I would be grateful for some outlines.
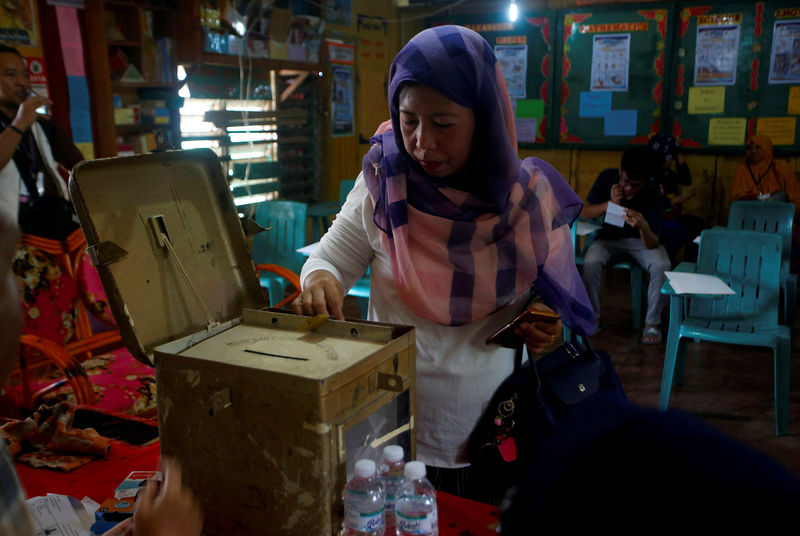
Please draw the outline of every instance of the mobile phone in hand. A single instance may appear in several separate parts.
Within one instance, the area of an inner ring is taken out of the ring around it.
[[[487,338],[485,344],[495,344],[509,348],[515,348],[521,343],[521,337],[515,333],[516,328],[523,323],[547,323],[552,324],[557,322],[561,318],[558,313],[543,310],[527,309]]]

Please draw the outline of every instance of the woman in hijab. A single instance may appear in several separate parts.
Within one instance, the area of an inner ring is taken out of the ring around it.
[[[301,271],[302,291],[292,307],[302,314],[328,314],[341,319],[345,292],[370,268],[369,320],[416,327],[417,458],[428,465],[428,476],[438,489],[481,500],[480,485],[470,473],[465,454],[466,441],[495,389],[514,369],[514,350],[484,343],[487,337],[535,301],[533,308],[557,311],[566,325],[581,334],[594,327],[593,312],[575,265],[569,227],[583,207],[580,199],[554,168],[538,158],[518,159],[512,109],[506,86],[490,45],[476,33],[460,26],[441,26],[418,33],[398,54],[391,65],[388,94],[391,119],[379,127],[354,187],[333,224]],[[562,324],[524,323],[518,331],[531,356],[554,348]]]
[[[771,140],[768,136],[755,135],[750,138],[746,145],[746,162],[740,163],[736,169],[728,198],[729,202],[740,200],[774,200],[787,201],[795,204],[795,213],[800,209],[800,184],[794,171],[786,161],[773,159],[773,145]]]

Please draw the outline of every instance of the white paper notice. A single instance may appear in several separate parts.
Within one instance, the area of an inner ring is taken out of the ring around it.
[[[516,118],[515,123],[518,142],[529,143],[535,143],[537,134],[537,118]]]
[[[733,290],[719,278],[713,275],[692,273],[676,272],[667,271],[665,273],[674,291],[679,294],[696,294],[723,295],[736,294]]]
[[[83,510],[82,514],[87,518],[85,508],[75,499],[65,495],[47,494],[49,495],[32,498],[26,501],[34,518],[38,535],[57,536],[89,536],[89,531],[85,521],[92,521],[89,519],[81,520],[77,514],[72,501]]]
[[[609,201],[607,207],[605,215],[604,222],[614,226],[620,227],[624,227],[625,223],[625,219],[624,216],[625,208],[617,204],[613,203]]]

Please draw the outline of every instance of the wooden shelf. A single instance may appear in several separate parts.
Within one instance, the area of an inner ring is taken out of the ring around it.
[[[117,138],[121,136],[137,136],[151,133],[154,128],[166,127],[170,133],[172,143],[179,144],[180,136],[179,115],[176,106],[178,99],[177,92],[182,83],[152,81],[160,74],[151,61],[145,64],[146,32],[147,20],[152,22],[151,30],[154,39],[169,38],[176,42],[176,29],[175,20],[178,14],[174,3],[169,5],[127,0],[85,0],[85,21],[88,49],[97,52],[88,55],[87,74],[90,89],[95,157],[117,156]],[[126,105],[134,104],[144,97],[143,92],[150,89],[157,90],[169,110],[169,123],[154,125],[137,124],[131,125],[115,125],[113,101],[115,92],[120,94]],[[138,82],[112,81],[108,54],[113,48],[123,49],[130,63],[151,80]],[[106,39],[106,29],[109,13],[114,13],[114,19],[121,26],[120,30],[126,39]],[[173,71],[177,66],[173,64],[168,70]]]

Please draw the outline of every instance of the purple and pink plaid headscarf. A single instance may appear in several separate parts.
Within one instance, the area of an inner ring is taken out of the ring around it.
[[[374,221],[382,231],[382,242],[390,258],[395,285],[401,298],[417,315],[444,325],[462,325],[479,320],[511,302],[514,298],[534,287],[570,328],[583,334],[594,327],[594,315],[575,264],[569,227],[582,209],[581,200],[553,167],[538,158],[518,159],[512,109],[506,85],[491,47],[479,34],[467,28],[449,25],[421,31],[396,56],[390,70],[389,100],[392,130],[383,125],[371,140],[373,146],[364,158],[363,172],[374,206]],[[487,181],[487,195],[480,196],[445,185],[427,175],[405,150],[400,129],[398,104],[399,88],[405,81],[421,84],[474,111],[477,155],[470,162],[470,181]]]

